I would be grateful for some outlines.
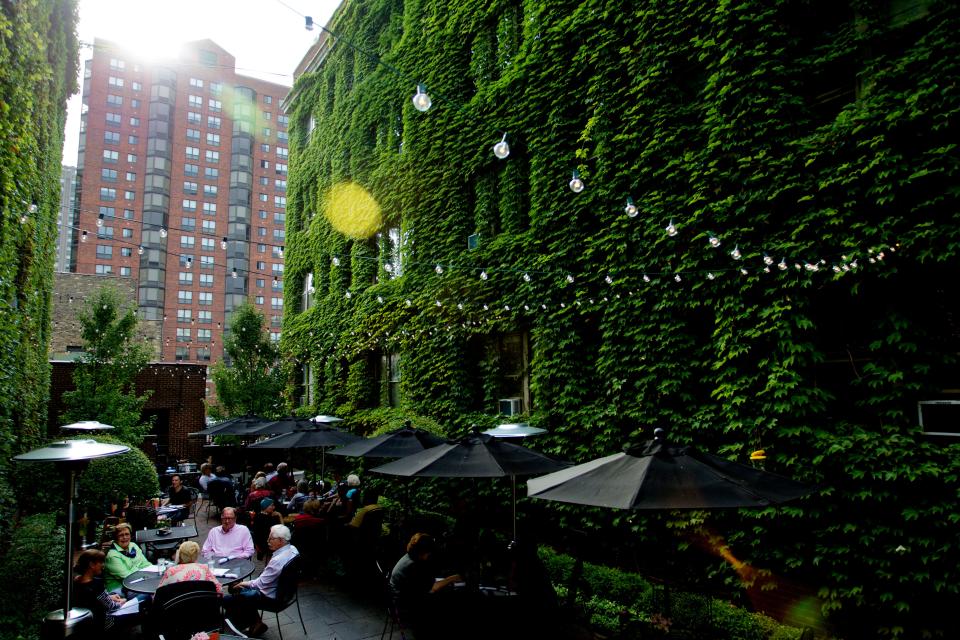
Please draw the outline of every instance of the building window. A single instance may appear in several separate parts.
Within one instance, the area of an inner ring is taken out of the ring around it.
[[[131,201],[135,200],[136,195],[135,191],[129,190],[125,190],[124,193],[124,200],[129,201]]]
[[[215,265],[213,256],[201,255],[200,260],[200,265],[201,269],[213,269]]]
[[[258,271],[262,271],[266,269],[266,263],[263,261],[257,261],[256,264],[256,270]]]
[[[212,324],[212,312],[207,310],[199,310],[198,315],[197,322],[201,324]]]
[[[266,104],[272,104],[273,100],[272,96],[267,95],[263,95],[263,102]]]
[[[272,290],[277,291],[283,291],[283,281],[275,276],[271,286]]]
[[[125,71],[125,61],[121,59],[114,58],[110,58],[109,65],[109,69],[117,71]]]
[[[122,106],[123,102],[123,97],[118,95],[108,94],[106,101],[107,105]]]
[[[193,142],[200,142],[200,130],[188,128],[186,131],[186,137],[188,141]]]
[[[131,209],[124,209],[123,214],[123,218],[126,220],[133,220],[134,218],[134,211]]]
[[[185,175],[190,176],[197,176],[199,173],[199,166],[192,164],[184,164],[184,171]]]
[[[209,306],[213,304],[213,294],[209,292],[200,292],[198,298],[198,304],[204,306]]]
[[[214,275],[206,273],[201,273],[199,277],[199,283],[200,287],[210,288],[214,286]]]
[[[202,121],[202,114],[197,112],[192,111],[188,111],[187,118],[187,122],[190,124],[200,124]]]
[[[118,171],[114,169],[103,168],[101,171],[101,178],[106,181],[116,182],[118,175]]]
[[[131,239],[133,236],[133,230],[129,228],[123,228],[122,231],[122,237],[126,239]]]
[[[176,361],[184,361],[189,359],[189,347],[181,347],[176,347],[175,358]]]
[[[188,265],[192,265],[193,261],[193,254],[181,253],[179,256],[179,266],[185,267]]]
[[[135,98],[131,99],[131,107],[134,109],[139,109],[141,105],[141,101],[138,99]]]
[[[182,285],[191,285],[193,282],[193,272],[179,272],[178,277],[178,283]]]
[[[276,310],[282,310],[283,306],[283,297],[271,297],[271,309]]]
[[[278,115],[277,122],[278,126],[285,128],[289,125],[289,117],[285,115]]]
[[[115,218],[115,207],[99,206],[99,214],[106,218]]]
[[[259,179],[259,185],[265,187],[269,185],[269,178],[265,176],[260,176]],[[261,194],[264,195],[266,194]]]
[[[220,135],[215,133],[206,133],[206,141],[209,146],[220,146]]]
[[[287,181],[283,179],[275,179],[274,184],[276,190],[281,191],[286,191],[287,187]]]
[[[98,244],[96,248],[96,258],[102,258],[111,259],[113,256],[113,249],[112,245],[104,245]]]
[[[191,77],[189,80],[189,86],[197,88],[203,88],[204,84],[204,80]]]
[[[281,242],[285,241],[285,229],[273,229],[273,237],[274,241]]]
[[[116,200],[116,189],[111,188],[101,187],[100,190],[100,200]]]
[[[184,328],[178,327],[176,330],[176,342],[191,342],[191,330],[188,328]]]
[[[222,91],[222,83],[215,81],[211,81],[209,85],[209,91],[215,95],[219,95]]]
[[[192,217],[181,217],[181,221],[180,228],[183,231],[195,231],[196,227],[196,219]]]
[[[218,185],[204,184],[203,190],[204,192],[204,197],[216,197],[218,193]]]
[[[118,132],[110,131],[104,131],[104,142],[107,144],[120,144],[120,135]]]
[[[212,329],[197,329],[197,338],[198,342],[210,342],[212,339]]]
[[[313,276],[312,272],[307,274],[304,282],[302,294],[302,304],[301,311],[305,311],[313,306],[314,296]]]
[[[183,189],[184,193],[191,195],[196,195],[198,192],[198,183],[189,181],[185,181],[183,184]]]
[[[274,203],[275,207],[283,209],[286,207],[286,196],[274,196]]]
[[[182,304],[188,304],[192,303],[193,296],[193,292],[188,290],[178,290],[178,302]]]
[[[220,155],[218,151],[206,150],[205,153],[205,161],[209,163],[219,163]]]
[[[289,153],[288,148],[277,146],[276,151],[277,157],[284,159],[288,158]]]
[[[103,162],[108,163],[114,163],[118,162],[119,155],[118,151],[105,149],[103,152]]]
[[[200,149],[196,147],[191,147],[189,146],[185,148],[185,155],[187,160],[199,160],[200,154]]]
[[[271,251],[272,257],[276,259],[282,259],[283,255],[283,247],[279,246],[272,246]]]
[[[180,237],[180,244],[181,248],[191,249],[195,247],[195,236],[184,235]]]
[[[113,76],[108,76],[108,86],[114,87],[118,87],[122,88],[124,85],[124,79],[119,77]]]
[[[261,152],[268,153],[270,150],[270,145],[268,144],[261,144],[260,147]]]
[[[197,201],[189,199],[182,199],[182,208],[186,211],[197,211]]]
[[[134,135],[129,135],[128,138],[128,144],[133,145],[137,145],[139,141],[138,136]]]
[[[130,277],[132,274],[131,267],[125,266],[121,266],[119,269],[119,275],[125,277]]]
[[[135,163],[139,160],[136,154],[128,153],[126,157],[128,163]]]
[[[203,108],[203,99],[201,95],[189,94],[188,97],[188,104],[190,108]]]
[[[264,303],[264,296],[255,296],[254,300],[256,305],[263,305]]]
[[[209,362],[211,359],[211,350],[208,348],[197,348],[197,360],[203,362]],[[209,387],[206,391],[209,392]]]
[[[114,227],[110,226],[101,226],[97,228],[97,238],[104,239],[113,239],[114,235]]]
[[[216,234],[216,222],[213,220],[201,220],[202,230],[203,233],[212,234]]]
[[[270,338],[271,342],[277,343],[280,341],[281,333],[282,332],[275,332],[271,331],[270,334]]]
[[[136,173],[130,172],[125,172],[125,180],[129,182],[135,182],[136,180]]]
[[[105,115],[105,120],[107,125],[111,125],[120,126],[122,122],[122,116],[118,113],[107,112]]]
[[[272,113],[268,111],[263,111],[263,116],[264,120],[268,121],[272,120]]]
[[[221,118],[216,116],[207,116],[207,124],[208,128],[218,130],[221,128]]]
[[[129,121],[130,126],[135,127],[139,127],[140,125],[140,118],[138,117],[131,117],[130,116]]]
[[[130,247],[121,247],[120,253],[121,257],[132,257],[132,248]]]
[[[216,113],[222,111],[222,101],[218,100],[212,98],[208,100],[208,106],[210,110]]]
[[[112,274],[112,266],[103,264],[95,264],[95,270],[96,274],[103,275]]]
[[[192,320],[192,309],[177,309],[177,322],[181,322],[186,323]]]
[[[137,92],[142,91],[142,83],[138,81],[132,81],[132,90]]]
[[[204,173],[206,178],[215,179],[219,178],[219,169],[215,167],[204,167]]]
[[[269,128],[263,128],[262,133],[264,138],[269,138],[271,134],[271,129]]]
[[[208,237],[201,237],[201,250],[213,252],[215,249],[215,239]]]
[[[202,208],[204,215],[215,215],[217,210],[216,203],[203,202]]]
[[[288,171],[288,164],[277,163],[275,166],[277,175],[287,175]]]

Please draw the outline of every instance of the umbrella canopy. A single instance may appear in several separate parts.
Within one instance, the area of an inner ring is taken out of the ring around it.
[[[274,421],[254,415],[244,415],[246,416],[231,418],[206,428],[200,431],[189,434],[202,436],[211,435],[238,435],[243,436],[254,435],[257,430],[270,424]]]
[[[86,432],[106,431],[113,430],[113,426],[102,423],[98,421],[81,421],[79,422],[73,423],[61,426],[60,429],[65,431]]]
[[[331,451],[331,454],[356,457],[383,458],[398,458],[408,456],[441,444],[445,442],[445,440],[427,431],[413,428],[408,424],[402,428],[374,437],[355,442]]]
[[[522,446],[506,442],[488,435],[474,433],[458,441],[449,441],[371,470],[375,472],[404,476],[469,478],[474,477],[498,477],[522,475],[532,475],[560,469],[569,464]]]
[[[627,509],[703,509],[749,507],[762,507],[788,501],[810,493],[813,488],[788,478],[702,452],[691,446],[680,446],[666,442],[664,430],[656,429],[654,440],[620,453],[595,460],[528,481],[528,497],[587,505]]]
[[[295,431],[300,431],[309,430],[317,428],[318,424],[307,418],[300,418],[293,416],[288,416],[275,421],[265,423],[261,426],[255,428],[250,431],[249,435],[274,435],[291,433]]]
[[[321,479],[325,473],[325,453],[327,447],[345,445],[360,440],[359,436],[333,427],[326,424],[314,424],[312,428],[283,434],[249,445],[248,448],[269,449],[287,449],[320,448],[322,453],[321,472]]]

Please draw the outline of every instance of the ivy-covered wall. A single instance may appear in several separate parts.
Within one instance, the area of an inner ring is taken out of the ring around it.
[[[9,456],[30,448],[45,437],[50,372],[47,360],[52,286],[60,189],[59,182],[67,97],[77,89],[78,44],[75,32],[76,8],[74,0],[25,0],[0,3],[0,394],[0,541],[7,538],[12,503],[5,477]]]
[[[743,561],[812,590],[838,630],[899,635],[955,628],[947,605],[958,597],[959,446],[919,435],[917,400],[957,398],[958,327],[958,114],[960,110],[960,13],[954,1],[675,1],[371,0],[345,2],[329,26],[338,38],[319,67],[299,78],[289,101],[291,148],[283,347],[292,362],[311,365],[316,410],[349,414],[381,404],[390,396],[382,355],[399,354],[401,411],[434,419],[455,434],[497,407],[499,337],[517,332],[528,336],[531,421],[550,430],[535,445],[581,463],[667,427],[674,438],[745,462],[753,449],[767,450],[766,468],[819,485],[816,496],[777,510],[708,514],[705,523]],[[657,518],[539,505],[524,510],[648,550],[689,548],[688,538],[657,538]],[[332,186],[356,182],[376,203],[344,198]],[[410,102],[421,82],[435,104],[422,114]],[[490,151],[505,132],[512,152],[502,161]],[[312,300],[305,311],[302,293],[312,273]],[[575,170],[586,187],[575,193],[568,185]],[[477,249],[466,249],[471,234],[480,234]]]

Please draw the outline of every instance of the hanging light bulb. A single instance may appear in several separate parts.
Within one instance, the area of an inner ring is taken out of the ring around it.
[[[489,276],[488,275],[486,271],[484,270],[485,271],[481,271],[480,278],[482,280],[487,280]]]
[[[337,256],[333,256],[332,261],[333,266],[337,267],[340,266],[340,260]]]
[[[192,258],[187,256],[185,266],[186,269],[190,269],[192,265]]]
[[[575,193],[580,193],[584,188],[584,183],[580,177],[578,171],[574,170],[572,173],[572,178],[569,183],[570,189]]]
[[[835,272],[833,273],[839,273],[841,272],[841,268],[837,265],[833,265],[831,269]]]
[[[412,306],[412,302],[410,299],[406,299],[405,301],[405,305],[408,307]]]
[[[34,203],[33,203],[29,205],[28,210],[30,214],[36,214],[38,211],[38,207],[39,206]]]
[[[233,279],[237,279],[238,276],[237,269],[233,267],[231,276]]]
[[[769,266],[773,264],[774,263],[774,259],[767,254],[764,254],[763,259],[764,264]]]
[[[651,278],[646,274],[643,275],[643,280],[645,283],[649,283],[651,282]]]
[[[282,247],[278,247],[278,257],[283,258],[284,252],[284,248]]]
[[[744,275],[748,275],[748,271],[747,269],[742,267],[740,270],[741,274]]]
[[[721,242],[719,238],[718,237],[711,234],[708,239],[708,241],[711,247],[716,248],[720,246]]]
[[[436,300],[435,303],[436,306],[438,307],[442,307],[442,304],[440,300]]]
[[[638,213],[638,209],[631,197],[627,197],[625,206],[624,211],[628,217],[632,218],[637,216]]]
[[[102,227],[104,223],[104,214],[101,212],[98,216],[96,223],[97,227]]]
[[[566,281],[569,283],[574,283],[575,279],[573,275],[568,274],[566,277]]]
[[[439,264],[437,264],[435,268],[435,272],[439,275],[442,275],[444,271],[443,267]]]
[[[21,224],[25,224],[28,222],[29,218],[27,214],[28,213],[22,213],[19,219],[19,220]]]
[[[383,299],[382,296],[377,295],[376,299],[379,304],[381,304],[383,303]]]
[[[161,227],[159,231],[159,234],[161,238],[166,238],[168,234],[167,230],[165,228]]]
[[[779,270],[784,271],[788,268],[788,266],[784,259],[780,259],[782,260],[777,265]]]
[[[314,27],[314,22],[312,16],[305,16],[305,29],[308,31],[313,31]]]
[[[83,230],[81,234],[81,236],[80,240],[85,243],[87,240],[88,235],[86,230]]]
[[[736,260],[742,259],[742,255],[737,245],[735,247],[730,253],[731,257]]]
[[[674,280],[679,283],[679,282],[683,281],[679,273],[674,276]]]
[[[418,83],[416,93],[412,99],[413,104],[416,109],[421,112],[425,112],[430,109],[432,102],[430,96],[426,93],[424,85]]]
[[[668,236],[672,237],[677,235],[677,229],[672,219],[671,219],[668,225],[666,226],[665,230]]]
[[[220,244],[222,250],[226,250],[228,245],[227,246],[228,239],[227,241],[227,237],[223,237]]]
[[[345,292],[345,298],[347,299],[351,299],[352,297],[352,292],[348,290],[348,291]]]
[[[386,272],[391,273],[393,272],[393,267],[392,263],[386,262],[383,267]]]
[[[504,159],[508,157],[510,153],[510,149],[509,145],[506,140],[508,134],[504,133],[501,141],[495,144],[492,149],[495,156],[499,159]]]
[[[139,245],[137,251],[138,255],[143,255],[144,253],[144,249],[143,245]]]
[[[524,273],[522,277],[525,282],[529,282],[531,281],[531,277],[528,273]]]
[[[715,278],[715,275],[711,272],[710,271],[707,275],[707,279],[712,280],[716,279]]]
[[[605,281],[608,285],[612,285],[613,284],[613,280],[611,276],[610,275],[606,275],[604,279]]]

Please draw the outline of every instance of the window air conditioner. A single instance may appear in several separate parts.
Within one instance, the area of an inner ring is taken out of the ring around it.
[[[520,414],[522,410],[522,402],[521,398],[508,398],[499,400],[499,413],[503,415],[510,416]]]
[[[960,400],[930,400],[918,402],[918,418],[922,434],[929,436],[960,437]]]

